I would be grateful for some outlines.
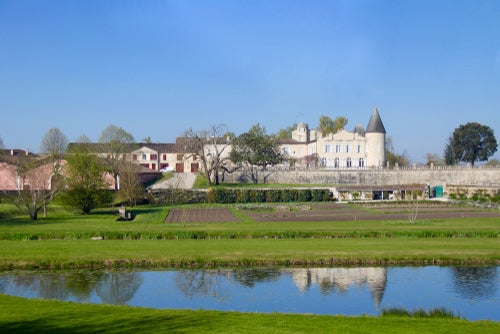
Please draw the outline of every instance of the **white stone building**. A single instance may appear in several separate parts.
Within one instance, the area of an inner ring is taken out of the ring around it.
[[[373,111],[366,130],[357,129],[353,131],[347,131],[343,128],[334,134],[328,134],[324,136],[316,130],[309,129],[306,123],[298,123],[296,130],[292,131],[292,140],[286,140],[282,142],[283,151],[288,155],[289,159],[297,162],[297,165],[311,165],[311,161],[315,160],[320,167],[331,168],[351,168],[380,167],[384,166],[386,160],[385,153],[385,136],[386,132],[378,111],[376,106]]]

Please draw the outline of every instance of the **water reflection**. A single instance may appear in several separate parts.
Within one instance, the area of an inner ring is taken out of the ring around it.
[[[232,310],[247,312],[284,312],[357,315],[364,314],[378,315],[383,307],[402,307],[408,309],[445,307],[469,319],[485,319],[500,320],[500,316],[496,310],[500,308],[499,267],[363,267],[359,268],[291,268],[281,269],[263,268],[202,270],[140,271],[87,271],[16,273],[0,273],[0,293],[33,298],[56,299],[83,302],[132,305],[145,307]]]
[[[98,302],[109,304],[123,304],[130,300],[141,285],[143,281],[142,275],[138,272],[117,272],[87,271],[85,272],[71,272],[57,273],[53,272],[33,273],[24,273],[0,277],[0,292],[20,296],[47,299],[69,300],[79,302],[91,302],[95,301],[95,295],[99,297]]]
[[[498,287],[497,267],[453,267],[451,271],[453,275],[453,282],[457,293],[468,299],[486,299],[496,294]]]
[[[229,271],[216,270],[218,271],[210,270],[199,270],[195,271],[189,270],[176,272],[175,282],[178,289],[184,293],[187,297],[192,298],[197,295],[208,296],[215,298],[217,300],[222,300],[227,293],[220,285],[220,279],[223,277],[228,277],[230,273]]]
[[[294,281],[300,292],[306,292],[311,286],[318,285],[322,294],[328,295],[337,292],[341,293],[346,293],[351,286],[361,286],[366,285],[371,293],[376,306],[379,307],[383,297],[387,281],[387,272],[386,268],[378,267],[363,267],[361,268],[325,268],[303,269],[290,269]]]

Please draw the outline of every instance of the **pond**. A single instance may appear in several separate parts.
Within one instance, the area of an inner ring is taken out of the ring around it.
[[[427,266],[423,267],[370,267],[348,268],[272,268],[145,271],[80,271],[19,273],[5,272],[0,274],[0,293],[31,298],[55,299],[88,303],[119,304],[156,308],[228,310],[247,312],[265,312],[359,315],[379,315],[383,309],[395,307],[411,310],[421,309],[445,308],[464,318],[471,320],[487,319],[500,321],[500,267],[449,267]]]

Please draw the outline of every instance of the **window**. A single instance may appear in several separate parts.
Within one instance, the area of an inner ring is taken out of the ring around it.
[[[163,154],[162,156],[162,160],[166,161],[167,159],[167,154]]]
[[[347,144],[346,147],[346,151],[344,152],[349,153],[349,144]]]
[[[340,166],[340,162],[339,158],[335,158],[334,165],[335,168],[339,168]]]
[[[330,144],[326,144],[325,147],[325,153],[330,153]]]
[[[147,154],[142,154],[142,160],[147,160]]]
[[[135,162],[137,159],[137,154],[133,154],[132,157],[132,158]]]
[[[347,158],[347,167],[352,167],[352,162],[351,158]]]
[[[359,160],[359,167],[364,167],[364,160],[365,159],[361,158]]]
[[[325,167],[326,165],[326,158],[322,158],[321,161],[321,166]]]
[[[336,144],[336,153],[340,153],[341,151],[341,145],[340,144]]]
[[[158,155],[156,154],[151,154],[150,159],[153,160],[157,160],[158,159]]]
[[[359,143],[357,146],[357,153],[361,153],[361,146]]]

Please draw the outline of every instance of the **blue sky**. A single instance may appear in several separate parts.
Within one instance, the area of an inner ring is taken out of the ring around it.
[[[492,127],[500,143],[500,1],[472,0],[435,1],[335,0],[257,0],[99,1],[95,0],[53,1],[0,0],[0,134],[6,147],[39,150],[41,139],[50,127],[58,127],[71,141],[84,134],[95,142],[106,125],[114,124],[130,132],[138,142],[148,136],[155,142],[172,142],[188,128],[201,129],[222,123],[237,134],[247,131],[252,125],[259,123],[272,133],[298,122],[305,122],[315,129],[321,115],[347,117],[349,131],[358,123],[366,127],[373,108],[377,107],[397,153],[405,153],[414,162],[424,161],[426,153],[441,154],[449,136],[458,125],[473,121]]]

